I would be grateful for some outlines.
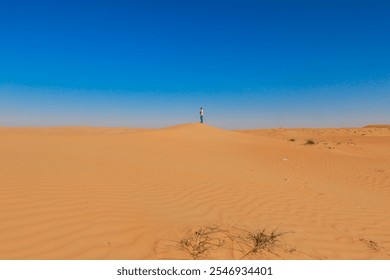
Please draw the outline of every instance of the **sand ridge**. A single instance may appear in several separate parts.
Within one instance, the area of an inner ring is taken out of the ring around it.
[[[199,258],[216,259],[262,258],[273,259],[390,259],[390,152],[390,129],[385,126],[371,126],[362,128],[294,129],[269,129],[238,131],[231,131],[196,123],[179,125],[160,129],[102,128],[85,127],[0,128],[0,259],[192,259],[193,255],[179,246],[195,234],[207,229],[213,240],[224,244],[205,251]],[[247,235],[265,229],[269,232],[276,228],[285,233],[275,249],[248,254],[248,241],[243,242]],[[315,144],[306,144],[310,138]]]

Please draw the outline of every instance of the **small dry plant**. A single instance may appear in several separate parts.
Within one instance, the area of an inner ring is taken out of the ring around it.
[[[200,227],[197,231],[188,233],[183,239],[175,243],[177,249],[186,253],[194,260],[205,259],[208,257],[210,252],[224,248],[236,250],[242,254],[241,260],[248,257],[255,257],[263,252],[268,252],[282,259],[282,257],[277,254],[275,250],[280,247],[279,244],[282,240],[281,236],[287,234],[286,232],[279,232],[277,228],[269,232],[264,229],[253,231],[251,231],[233,226],[229,226],[221,227],[217,225]],[[287,251],[292,254],[295,250],[295,249]]]
[[[242,258],[244,258],[251,255],[255,255],[264,251],[271,253],[278,256],[274,250],[277,245],[281,239],[282,234],[283,235],[287,233],[279,232],[277,228],[268,233],[267,234],[266,229],[258,230],[254,232],[243,230],[244,234],[239,236],[238,241],[240,243],[242,250],[244,254]]]
[[[362,238],[358,240],[362,242],[367,246],[367,247],[374,251],[378,252],[382,252],[389,256],[390,256],[390,250],[387,249],[382,242],[379,242],[365,238]],[[388,242],[383,242],[386,243],[390,243]]]
[[[317,143],[313,140],[311,139],[308,139],[305,144],[306,145],[313,145]]]
[[[377,242],[375,241],[364,238],[362,238],[358,241],[360,241],[367,245],[366,246],[375,251],[380,251],[385,248]]]
[[[209,251],[217,249],[225,245],[225,239],[220,237],[220,233],[225,233],[225,231],[221,230],[219,226],[208,226],[206,227],[202,227],[200,228],[192,234],[182,239],[177,245],[179,250],[185,251],[187,253],[195,260],[201,259],[206,257]]]

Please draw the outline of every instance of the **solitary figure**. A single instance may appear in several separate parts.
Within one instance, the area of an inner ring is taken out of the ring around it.
[[[200,123],[203,123],[203,119],[204,113],[203,107],[201,107],[200,110]]]

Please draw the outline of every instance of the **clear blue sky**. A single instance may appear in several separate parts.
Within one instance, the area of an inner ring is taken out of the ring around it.
[[[204,106],[206,123],[224,128],[358,126],[370,123],[390,123],[390,1],[309,0],[305,1],[258,0],[128,1],[111,0],[101,1],[66,0],[60,1],[0,1],[0,126],[29,125],[75,125],[155,127],[198,121],[199,106]]]

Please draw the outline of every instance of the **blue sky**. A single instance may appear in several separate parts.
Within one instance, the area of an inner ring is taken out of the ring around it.
[[[388,1],[323,1],[263,0],[123,1],[114,0],[108,1],[0,1],[0,126],[83,125],[107,126],[156,127],[198,121],[199,106],[205,107],[205,119],[208,124],[228,128],[359,126],[371,123],[390,123],[390,83],[390,5]]]

